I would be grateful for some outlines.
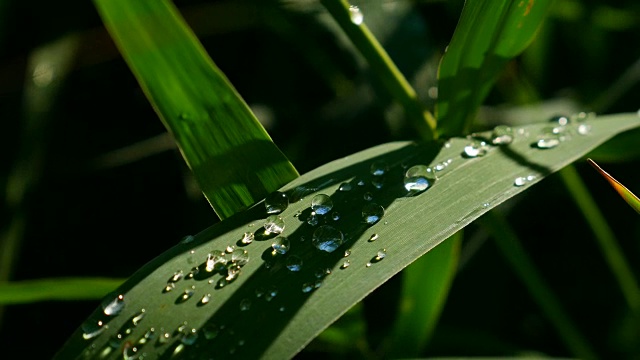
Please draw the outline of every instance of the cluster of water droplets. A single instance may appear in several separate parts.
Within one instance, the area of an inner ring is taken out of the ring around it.
[[[591,113],[582,112],[570,117],[562,115],[552,117],[549,121],[549,126],[543,128],[537,136],[536,141],[531,145],[539,149],[552,149],[558,146],[563,142],[570,139],[575,135],[584,136],[589,134],[592,126],[585,121],[595,115]]]

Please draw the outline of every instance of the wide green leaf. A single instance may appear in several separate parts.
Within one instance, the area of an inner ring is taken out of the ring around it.
[[[71,337],[56,358],[109,358],[145,354],[147,358],[290,358],[350,307],[403,268],[484,213],[582,156],[617,133],[640,126],[640,118],[634,113],[587,119],[590,133],[581,136],[571,124],[564,129],[564,141],[549,150],[534,146],[548,124],[527,125],[515,129],[512,144],[485,148],[486,155],[475,158],[461,156],[470,139],[454,138],[445,143],[432,142],[419,144],[406,142],[384,144],[327,164],[298,178],[283,188],[292,203],[280,214],[285,224],[283,235],[290,241],[290,249],[285,255],[273,254],[272,243],[276,234],[267,235],[264,226],[267,216],[263,202],[189,238],[146,265],[109,297]],[[417,164],[434,165],[446,164],[431,187],[421,194],[408,194],[403,184],[406,168]],[[324,239],[321,226],[330,226],[343,234],[345,243],[331,253],[316,249],[313,238]],[[327,215],[316,215],[319,224],[314,225],[310,206],[315,194],[329,195],[334,207]],[[208,255],[235,245],[226,256],[231,269],[206,271]],[[363,214],[373,202],[384,208],[384,216],[372,226],[363,222]],[[235,279],[232,257],[239,261],[246,251],[250,259]],[[251,244],[245,245],[241,239],[250,233],[256,237]],[[384,175],[372,175],[372,168],[387,168]]]
[[[185,160],[193,172],[203,192],[218,215],[224,218],[255,203],[274,190],[298,176],[294,167],[275,145],[243,100],[220,70],[215,65],[170,1],[166,0],[142,0],[138,1],[112,0],[94,0],[104,22],[145,93],[165,125],[174,137]]]
[[[452,39],[441,61],[438,76],[438,99],[436,107],[439,135],[450,136],[465,134],[477,111],[506,63],[512,58],[522,52],[532,40],[545,17],[551,0],[467,0]]]

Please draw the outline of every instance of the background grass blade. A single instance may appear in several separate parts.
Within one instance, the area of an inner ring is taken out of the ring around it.
[[[623,185],[605,171],[594,161],[590,159],[586,160],[601,174],[618,193],[636,212],[640,213],[640,199]]]
[[[438,77],[438,100],[436,106],[436,117],[438,121],[438,133],[444,136],[455,136],[467,133],[476,111],[484,100],[504,66],[510,59],[522,52],[535,36],[537,30],[546,16],[551,0],[525,1],[515,0],[467,0],[451,41],[441,61]]]
[[[393,358],[400,358],[417,357],[421,355],[435,327],[457,270],[461,242],[464,233],[460,231],[414,262],[403,271],[403,286],[399,314],[394,327],[391,353]]]
[[[275,145],[240,96],[222,73],[211,60],[170,1],[165,0],[117,1],[96,0],[95,3],[104,22],[145,93],[167,128],[175,138],[185,160],[193,172],[204,194],[218,215],[223,219],[256,202],[272,191],[298,176],[296,170]]]
[[[440,143],[419,144],[400,142],[381,145],[327,164],[302,176],[283,187],[293,201],[281,215],[285,224],[284,235],[291,241],[291,249],[285,256],[272,254],[272,235],[267,236],[261,228],[266,216],[264,207],[261,203],[197,234],[194,239],[174,247],[146,265],[107,299],[123,294],[125,306],[119,316],[107,316],[98,308],[88,321],[106,323],[109,329],[88,341],[83,339],[80,327],[56,356],[61,359],[103,354],[105,358],[119,358],[123,352],[139,351],[151,356],[204,357],[213,354],[219,358],[291,358],[322,330],[374,289],[441,242],[499,204],[520,193],[546,176],[574,161],[619,132],[640,126],[640,120],[636,113],[587,119],[592,130],[588,136],[575,136],[553,149],[541,150],[530,145],[547,124],[528,125],[514,130],[519,136],[508,146],[489,149],[484,157],[470,159],[460,156],[469,140],[453,138],[444,146]],[[341,215],[338,221],[330,215],[318,221],[342,230],[346,242],[334,253],[321,252],[313,246],[311,240],[316,228],[307,222],[311,212],[310,199],[317,193],[330,194],[334,211]],[[247,251],[251,259],[241,270],[241,276],[227,284],[222,273],[205,271],[205,260],[212,249],[224,249],[232,245]],[[416,196],[407,196],[403,183],[405,165],[437,163],[451,159],[451,163],[429,190]],[[364,199],[367,192],[386,210],[382,219],[369,227],[362,222],[363,206],[371,203]],[[386,162],[388,170],[382,179],[372,177],[371,165],[381,161]],[[152,345],[140,341],[152,328],[164,334]],[[174,273],[182,271],[184,279],[175,282],[170,291],[165,290]],[[256,239],[244,248],[241,240],[246,232],[254,232]],[[533,176],[525,186],[514,186],[514,179],[521,176]],[[387,256],[379,261],[375,258],[379,248],[387,249]],[[290,262],[303,263],[300,271],[289,271]],[[144,320],[136,325],[131,322],[141,313],[145,309]],[[338,191],[340,184],[346,182],[351,185],[351,191]],[[308,292],[301,291],[310,284],[319,286]],[[318,269],[325,274],[328,268],[331,275],[316,277]],[[384,180],[382,188],[377,188],[371,183]],[[343,249],[351,249],[351,255],[345,259]],[[373,233],[378,235],[377,241],[369,241]]]
[[[30,303],[38,301],[57,300],[62,300],[66,301],[73,300],[100,299],[106,294],[114,290],[123,283],[127,279],[97,278],[50,278],[46,279],[19,281],[4,284],[0,284],[0,304],[5,305]]]

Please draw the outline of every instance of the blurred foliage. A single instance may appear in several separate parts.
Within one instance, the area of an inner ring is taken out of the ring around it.
[[[159,254],[187,234],[194,233],[216,221],[208,205],[151,107],[107,34],[91,2],[22,2],[0,1],[0,114],[4,127],[0,134],[0,183],[6,190],[0,194],[0,254],[12,260],[6,274],[12,281],[50,277],[126,277],[150,260],[148,248]],[[180,1],[175,2],[213,59],[256,114],[274,140],[302,174],[326,162],[383,142],[414,137],[402,114],[321,5],[315,1]],[[500,123],[522,123],[582,110],[608,113],[637,111],[640,74],[640,5],[635,0],[556,0],[538,37],[520,57],[508,63],[480,112],[476,130]],[[602,358],[639,358],[640,324],[628,311],[590,231],[558,178],[554,176],[503,207],[508,219],[545,278]],[[557,356],[568,354],[535,304],[482,229],[473,224],[466,231],[458,273],[425,356],[513,355],[534,352]],[[429,109],[434,109],[436,67],[458,21],[463,1],[391,1],[353,1],[363,11],[367,24]],[[97,305],[96,301],[42,302],[6,307],[0,325],[0,344],[6,348],[31,345],[33,330],[39,329],[38,347],[28,347],[32,358],[49,358]],[[366,333],[385,333],[387,325],[356,309],[300,353],[298,358],[372,358],[377,344],[367,343]],[[587,164],[576,165],[616,235],[637,279],[640,275],[640,225],[636,213],[621,203]],[[599,150],[606,162],[590,155],[637,194],[635,169],[640,165],[634,133],[628,146],[615,146],[615,139]],[[376,291],[370,301],[392,305],[398,290],[394,279]],[[9,244],[7,233],[18,241]],[[66,53],[48,52],[52,47]]]

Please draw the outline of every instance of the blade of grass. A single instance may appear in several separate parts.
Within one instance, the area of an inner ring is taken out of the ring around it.
[[[525,49],[532,40],[545,17],[551,2],[550,0],[467,0],[452,39],[441,61],[438,73],[438,100],[436,106],[436,117],[438,121],[438,133],[443,136],[455,136],[466,134],[477,110],[484,100],[506,63]]]
[[[603,176],[618,193],[636,212],[640,213],[640,199],[622,184],[610,175],[605,171],[596,163],[591,159],[587,159],[588,162]]]
[[[463,231],[460,231],[437,247],[409,265],[403,272],[403,286],[399,314],[394,327],[392,344],[393,348],[390,353],[390,357],[397,358],[420,357],[437,323],[456,272]]]
[[[61,359],[75,358],[80,354],[91,356],[111,347],[109,340],[142,308],[146,309],[144,325],[134,329],[122,342],[137,341],[151,327],[171,332],[167,342],[141,348],[150,357],[170,357],[177,351],[182,356],[198,358],[210,356],[212,351],[220,358],[291,358],[332,322],[373,290],[447,238],[502,202],[526,190],[528,186],[513,186],[517,177],[535,175],[529,186],[581,157],[619,132],[640,126],[640,119],[636,113],[588,118],[585,123],[592,128],[589,136],[576,136],[553,149],[543,150],[532,147],[531,143],[548,125],[544,123],[515,128],[516,138],[507,146],[490,148],[483,157],[468,159],[461,155],[469,140],[465,138],[452,138],[444,145],[438,141],[421,144],[400,142],[381,145],[329,163],[298,178],[281,189],[291,195],[304,196],[305,200],[293,201],[280,215],[285,223],[285,235],[292,246],[285,256],[273,255],[272,240],[276,234],[265,235],[263,226],[266,216],[263,202],[205,230],[188,242],[178,244],[147,264],[118,289],[116,294],[123,294],[126,305],[118,316],[106,317],[102,309],[96,309],[91,318],[109,322],[109,329],[89,341],[84,339],[80,327],[56,356]],[[317,249],[311,240],[317,228],[305,221],[311,215],[310,200],[317,194],[328,194],[341,218],[337,222],[330,216],[318,220],[340,230],[345,240],[340,249],[351,249],[350,266],[343,268],[343,250],[328,253]],[[423,194],[409,197],[403,183],[406,164],[437,164],[448,160],[452,161],[433,186]],[[225,281],[229,271],[205,271],[206,260],[213,249],[225,249],[231,245],[244,247],[251,260],[241,268],[241,274],[230,283]],[[365,192],[371,192],[375,202],[384,208],[383,219],[370,227],[362,222]],[[372,183],[371,164],[380,161],[388,163],[384,186],[378,189]],[[188,342],[194,332],[198,337],[192,345],[183,344],[184,331],[174,331],[188,322]],[[177,271],[181,271],[185,278],[175,283],[175,290],[165,291],[167,284]],[[294,273],[287,267],[289,260],[302,261],[302,268]],[[240,241],[247,232],[254,232],[255,240],[248,246]],[[385,258],[376,262],[377,251],[381,246],[388,250]],[[332,274],[318,279],[315,272],[329,268]],[[342,182],[350,182],[351,191],[338,190]],[[240,308],[246,298],[252,304],[248,310]],[[122,352],[112,351],[107,358],[122,357]],[[368,241],[373,233],[379,235],[375,242]]]
[[[585,360],[598,358],[589,344],[573,323],[552,291],[546,284],[533,263],[521,245],[516,234],[507,221],[498,213],[492,211],[481,218],[480,222],[489,229],[500,251],[507,262],[513,269],[554,327],[569,350],[577,357]]]
[[[432,114],[421,105],[415,91],[393,62],[382,46],[376,39],[361,18],[359,21],[352,18],[353,14],[346,0],[321,0],[321,2],[340,26],[371,67],[374,73],[380,80],[392,97],[403,106],[408,120],[417,131],[421,139],[426,140],[436,139],[435,126],[435,120]]]
[[[168,130],[174,137],[185,160],[193,172],[205,196],[220,217],[224,218],[255,203],[271,192],[298,176],[294,167],[274,144],[269,136],[228,80],[212,61],[171,2],[167,0],[94,0],[104,22],[144,92]]]
[[[101,298],[121,285],[127,279],[101,278],[48,278],[44,279],[30,280],[0,283],[0,304],[5,305],[31,303],[40,301],[59,300],[69,301],[70,300],[92,300]]]
[[[640,310],[640,290],[634,277],[633,273],[624,256],[622,251],[619,246],[614,234],[600,210],[576,170],[573,166],[567,166],[559,173],[568,191],[593,232],[607,263],[615,278],[629,307],[637,314]]]

